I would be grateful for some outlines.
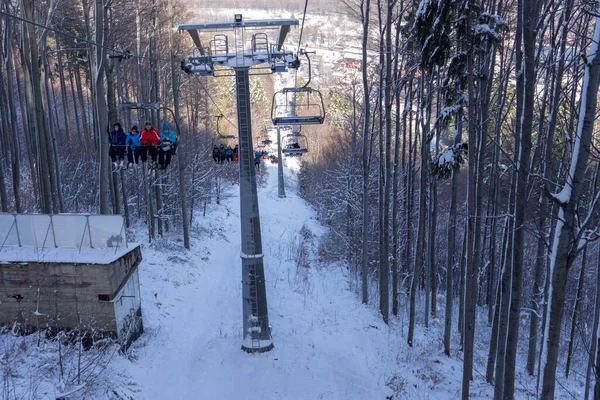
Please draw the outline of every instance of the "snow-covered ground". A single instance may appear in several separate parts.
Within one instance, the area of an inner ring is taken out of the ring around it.
[[[146,334],[133,346],[134,359],[119,357],[110,365],[123,376],[117,390],[124,395],[148,399],[383,399],[392,392],[385,385],[386,370],[392,357],[385,328],[370,308],[361,306],[348,288],[345,269],[319,264],[315,251],[319,236],[325,231],[315,219],[314,212],[294,193],[292,181],[288,186],[288,196],[283,199],[277,197],[276,168],[268,163],[267,183],[259,193],[270,322],[272,326],[275,349],[267,353],[250,355],[240,350],[242,320],[239,206],[237,187],[232,188],[230,197],[210,209],[207,218],[198,221],[192,252],[169,256],[155,248],[144,250],[144,262],[139,266]]]
[[[394,393],[394,399],[455,399],[460,397],[462,366],[456,335],[451,359],[444,356],[442,347],[443,321],[433,320],[426,331],[418,322],[413,349],[406,346],[408,317],[406,299],[402,296],[400,317],[392,318],[389,328],[382,322],[375,305],[362,305],[356,291],[349,283],[353,280],[344,264],[324,264],[318,257],[320,238],[327,231],[315,218],[315,213],[296,193],[295,173],[285,168],[287,198],[277,198],[277,167],[265,160],[266,182],[259,190],[259,197],[269,313],[275,348],[266,354],[247,354],[241,350],[242,326],[239,197],[237,185],[226,190],[220,205],[210,204],[206,217],[196,216],[193,228],[192,250],[186,252],[174,238],[166,238],[144,247],[140,278],[145,333],[134,343],[126,355],[119,354],[115,346],[83,352],[81,384],[76,381],[77,349],[72,346],[62,347],[64,379],[60,382],[57,340],[43,340],[37,345],[37,336],[0,335],[0,365],[3,399],[55,399],[61,395],[71,399],[299,399],[382,400]],[[471,386],[472,399],[492,398],[492,388],[483,378],[489,330],[478,326],[475,379]],[[534,398],[535,379],[520,374],[517,382],[517,398]],[[576,378],[568,383],[579,387],[582,379]],[[556,398],[573,398],[561,391]]]

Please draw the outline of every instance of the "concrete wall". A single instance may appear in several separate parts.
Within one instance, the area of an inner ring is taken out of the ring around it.
[[[115,314],[115,318],[119,340],[122,348],[126,348],[143,333],[143,326],[141,310],[141,300],[139,282],[139,277],[137,268],[129,277],[113,301]]]
[[[0,263],[0,324],[11,324],[16,321],[35,328],[79,328],[118,332],[115,303],[120,295],[127,294],[125,288],[137,285],[136,292],[138,309],[133,311],[141,314],[139,295],[139,282],[137,268],[142,259],[140,248],[136,247],[110,264],[84,264],[41,262],[15,263]],[[133,306],[136,302],[128,301],[128,311]]]

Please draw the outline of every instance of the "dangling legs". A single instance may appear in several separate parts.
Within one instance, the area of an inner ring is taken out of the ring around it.
[[[147,159],[147,154],[148,150],[147,146],[143,145],[138,148],[139,155],[141,159],[142,163],[146,163]]]
[[[157,149],[155,146],[151,145],[149,145],[149,150],[151,157],[153,165],[152,166],[153,169],[156,169],[157,165]]]
[[[124,157],[125,159],[125,146],[118,146],[117,149],[117,153],[120,163],[119,167],[122,168],[126,167],[125,166]]]
[[[117,152],[115,146],[111,145],[110,144],[109,151],[109,156],[113,165],[113,166],[116,170],[118,167],[117,156]]]
[[[134,149],[130,146],[128,146],[127,149],[127,159],[128,163],[127,164],[127,168],[129,168],[133,165],[134,153]]]

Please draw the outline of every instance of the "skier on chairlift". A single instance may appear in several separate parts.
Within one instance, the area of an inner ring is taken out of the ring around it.
[[[162,127],[162,131],[160,135],[159,158],[159,164],[162,169],[166,169],[170,163],[172,156],[174,152],[177,140],[175,133],[170,130],[170,126],[165,122]]]
[[[134,125],[126,139],[127,151],[127,155],[128,161],[127,168],[131,168],[134,164],[138,166],[140,154],[140,134],[138,130],[138,127]]]
[[[225,162],[226,158],[226,150],[224,144],[220,144],[219,149],[219,160],[222,165]]]
[[[212,155],[213,161],[216,163],[220,161],[219,147],[216,145],[213,146]]]
[[[161,142],[159,133],[152,125],[151,121],[146,121],[144,129],[140,132],[140,155],[143,163],[145,163],[147,159],[147,153],[150,152],[152,162],[150,168],[151,169],[156,169],[157,165],[156,163],[157,159],[157,146],[159,146]]]
[[[231,146],[227,146],[226,151],[226,161],[229,162],[233,161],[233,148],[232,150]]]
[[[234,162],[238,162],[239,158],[238,152],[239,148],[238,149],[238,144],[236,144],[233,150],[233,160]]]
[[[262,157],[262,153],[261,152],[257,150],[254,155],[254,164],[257,169],[259,170]]]
[[[126,135],[122,128],[121,123],[115,122],[113,126],[113,130],[109,134],[109,140],[110,146],[109,151],[109,155],[113,164],[115,171],[119,170],[121,168],[125,167],[124,161],[124,157],[126,144]]]

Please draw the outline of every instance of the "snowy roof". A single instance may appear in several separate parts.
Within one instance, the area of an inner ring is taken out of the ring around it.
[[[127,244],[123,216],[117,215],[59,214],[55,215],[41,214],[14,214],[0,213],[0,262],[40,262],[106,264],[113,262],[139,246],[135,244]]]
[[[62,263],[85,264],[95,264],[104,265],[112,263],[140,246],[140,244],[130,243],[128,247],[108,248],[85,248],[81,249],[63,248],[42,248],[5,246],[0,251],[0,264],[13,263],[30,263],[34,262],[45,263]]]
[[[55,215],[43,214],[14,214],[0,213],[0,249],[7,247],[28,247],[41,249],[50,248],[80,249],[89,248],[108,248],[127,247],[127,241],[123,216],[117,215],[59,214]]]

